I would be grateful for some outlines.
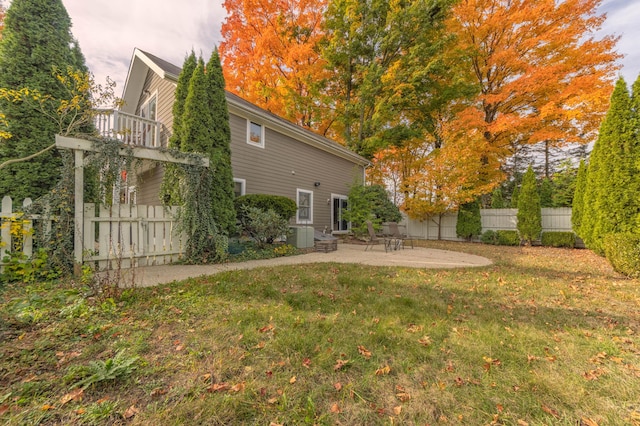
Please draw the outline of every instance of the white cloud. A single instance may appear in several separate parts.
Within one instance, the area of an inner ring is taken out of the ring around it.
[[[202,54],[207,60],[213,48],[220,40],[220,28],[225,16],[221,0],[190,0],[184,3],[172,0],[63,0],[73,24],[72,31],[79,42],[90,69],[94,74],[97,82],[103,83],[109,75],[117,84],[116,93],[121,93],[133,50],[137,47],[180,66],[186,56],[193,48],[196,54]]]

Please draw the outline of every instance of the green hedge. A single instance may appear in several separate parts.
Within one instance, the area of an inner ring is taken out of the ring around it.
[[[611,264],[615,270],[630,277],[636,278],[640,277],[640,234],[626,233],[616,233],[606,235],[603,240],[603,246],[605,255],[607,259]]]
[[[486,244],[496,245],[500,245],[515,246],[520,245],[520,238],[518,232],[514,230],[500,230],[496,231],[490,230],[486,230],[481,236],[481,241]]]
[[[541,243],[543,246],[558,247],[564,247],[571,248],[575,247],[575,234],[572,232],[543,232],[541,236]]]
[[[242,221],[243,217],[244,207],[253,207],[264,211],[273,210],[281,217],[286,220],[290,219],[296,214],[297,208],[296,202],[288,197],[268,194],[248,194],[243,196],[237,197],[234,201],[235,207],[239,220]]]

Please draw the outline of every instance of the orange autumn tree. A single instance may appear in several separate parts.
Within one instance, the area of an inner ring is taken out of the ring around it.
[[[228,90],[249,101],[297,124],[324,134],[330,124],[321,106],[319,84],[325,77],[325,63],[320,57],[317,46],[324,34],[322,26],[326,0],[225,0],[223,4],[228,15],[221,29],[223,39],[219,48],[221,54],[224,74]]]
[[[481,161],[502,163],[518,146],[543,142],[557,147],[573,142],[588,143],[594,139],[600,121],[607,109],[613,79],[618,68],[614,61],[620,57],[614,50],[617,39],[609,35],[597,40],[594,35],[606,17],[595,13],[602,0],[461,0],[455,6],[447,27],[457,38],[458,47],[468,55],[467,66],[473,70],[473,78],[479,89],[479,95],[459,116],[460,123],[477,123],[474,127],[487,141],[487,151]]]

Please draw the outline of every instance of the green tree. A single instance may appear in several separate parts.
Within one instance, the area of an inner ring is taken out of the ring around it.
[[[553,176],[553,184],[552,207],[571,207],[576,187],[576,182],[578,169],[574,166],[572,161],[569,159],[562,162],[558,171]]]
[[[0,88],[17,89],[28,88],[50,96],[55,99],[65,99],[69,94],[63,83],[54,74],[54,70],[74,69],[83,72],[87,71],[84,60],[76,41],[71,34],[71,20],[61,0],[14,0],[7,11],[0,46]],[[0,110],[5,115],[10,138],[0,141],[0,164],[10,159],[27,157],[51,146],[61,124],[47,117],[29,102],[0,100]],[[61,155],[55,150],[49,150],[27,161],[16,162],[0,171],[0,194],[9,195],[17,201],[28,197],[37,198],[48,192],[60,179]]]
[[[491,205],[490,207],[494,209],[498,209],[505,208],[505,201],[503,195],[502,188],[498,186],[493,191],[491,195]]]
[[[581,236],[587,246],[600,254],[603,254],[602,239],[609,233],[630,231],[635,224],[637,212],[637,192],[631,192],[636,184],[637,176],[632,175],[633,168],[632,159],[635,148],[634,121],[630,95],[624,79],[620,77],[613,92],[609,109],[600,127],[599,134],[590,158],[583,204],[584,208],[580,228]]]
[[[348,202],[346,211],[344,213],[344,218],[351,223],[351,231],[357,236],[366,235],[368,232],[366,222],[371,221],[375,228],[379,228],[383,222],[397,222],[401,220],[402,216],[397,207],[391,202],[385,189],[380,185],[364,185],[356,183],[351,186],[348,196]]]
[[[585,209],[584,202],[584,195],[586,187],[587,177],[587,167],[583,159],[580,162],[578,169],[575,186],[575,190],[572,203],[572,227],[574,231],[578,236],[582,237],[581,231],[581,227],[584,209]]]
[[[173,117],[172,134],[168,142],[168,147],[172,149],[181,150],[182,146],[181,136],[182,132],[182,120],[185,104],[189,89],[189,84],[198,63],[198,61],[193,51],[185,59],[182,69],[179,76],[175,92],[175,97],[172,109]],[[165,166],[162,184],[161,183],[160,197],[164,204],[169,205],[179,205],[183,202],[181,195],[180,182],[184,180],[183,169],[179,166],[168,162]]]
[[[554,186],[552,181],[549,177],[545,177],[541,180],[539,189],[540,199],[540,203],[541,207],[549,208],[547,207],[553,207],[553,200]]]
[[[327,92],[334,100],[332,107],[336,114],[335,133],[342,138],[348,147],[361,154],[370,157],[379,149],[392,143],[399,144],[406,138],[420,136],[411,125],[407,125],[405,113],[430,105],[442,93],[448,93],[447,87],[440,84],[441,76],[452,74],[445,64],[435,58],[442,53],[444,46],[449,39],[442,34],[443,20],[448,9],[447,0],[404,2],[345,0],[331,0],[325,14],[327,33],[326,42],[323,46],[322,54],[334,76],[328,83]]]
[[[206,67],[206,75],[209,98],[208,108],[212,123],[211,132],[211,146],[209,150],[212,170],[214,171],[214,192],[212,196],[212,207],[219,230],[230,236],[236,230],[236,212],[234,206],[234,184],[231,163],[231,138],[228,109],[225,90],[225,84],[218,50],[215,48]]]
[[[540,196],[538,191],[536,177],[532,167],[530,166],[524,175],[518,199],[517,228],[521,239],[529,243],[539,238],[542,230],[542,226],[540,200]]]
[[[480,209],[480,204],[479,200],[474,200],[472,201],[461,205],[458,211],[456,227],[456,233],[458,237],[464,238],[470,241],[474,237],[480,235],[482,232],[482,227]]]

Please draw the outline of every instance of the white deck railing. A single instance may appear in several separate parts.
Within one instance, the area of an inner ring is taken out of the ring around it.
[[[146,118],[111,109],[99,109],[95,117],[95,124],[100,136],[112,138],[116,138],[126,144],[138,146],[151,147],[160,147],[160,122]]]

